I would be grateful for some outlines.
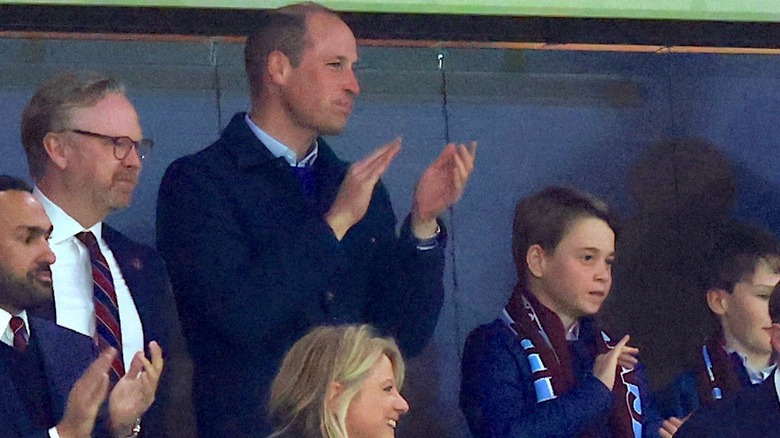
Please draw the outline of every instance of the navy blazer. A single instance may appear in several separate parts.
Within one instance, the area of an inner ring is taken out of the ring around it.
[[[759,385],[745,389],[732,396],[717,402],[705,405],[691,415],[673,437],[677,438],[719,438],[723,437],[736,438],[775,438],[780,437],[780,405],[775,386],[775,379],[774,374]]]
[[[152,248],[133,241],[105,223],[102,227],[102,236],[112,251],[137,309],[142,326],[145,353],[149,358],[148,343],[154,340],[161,346],[165,360],[164,367],[158,386],[154,402],[142,419],[142,435],[149,437],[172,437],[191,438],[196,436],[191,392],[192,366],[181,331],[178,315],[169,280],[163,261]],[[35,314],[52,320],[56,319],[55,308],[50,306],[35,310]]]
[[[702,404],[700,399],[697,379],[696,370],[689,370],[681,375],[676,379],[666,388],[657,395],[658,404],[663,418],[668,418],[673,416],[679,418],[684,418],[699,408]],[[760,383],[752,384],[749,376],[741,360],[734,361],[734,370],[737,376],[742,389],[760,385]]]
[[[96,356],[92,339],[79,333],[57,325],[50,321],[29,316],[30,334],[38,344],[42,358],[45,377],[48,383],[53,417],[58,422],[63,417],[69,393],[74,384]],[[48,438],[48,430],[35,430],[30,413],[25,410],[23,402],[11,379],[10,372],[4,363],[0,361],[0,434],[4,438]],[[106,436],[98,433],[93,436]]]
[[[579,382],[567,392],[552,400],[537,403],[533,379],[528,359],[516,336],[502,320],[495,321],[478,327],[469,334],[464,347],[461,372],[460,406],[475,437],[482,438],[573,438],[593,427],[601,438],[612,437],[607,420],[613,400],[613,394],[592,372],[595,358],[584,353],[583,349],[575,348],[574,371]],[[660,420],[643,373],[639,365],[635,370],[642,399],[643,437],[657,437]],[[580,340],[591,339],[599,335],[590,319],[583,318],[580,331]]]
[[[360,322],[372,323],[384,333],[395,336],[404,354],[416,354],[425,346],[433,333],[443,299],[443,242],[431,251],[419,251],[406,224],[400,238],[396,235],[396,221],[386,189],[378,183],[365,216],[339,242],[323,217],[333,202],[350,164],[339,159],[321,138],[314,168],[318,195],[309,200],[286,160],[273,156],[247,126],[243,113],[235,115],[218,141],[198,153],[175,160],[167,170],[160,186],[157,215],[157,244],[169,270],[184,330],[195,365],[194,393],[201,437],[264,437],[271,431],[264,417],[270,384],[287,350],[315,325]]]
[[[154,402],[142,419],[142,432],[147,438],[172,437],[191,438],[195,437],[191,389],[192,365],[186,348],[168,275],[162,260],[154,249],[131,240],[116,230],[104,223],[102,236],[110,248],[119,266],[137,309],[142,324],[145,353],[149,358],[148,343],[155,340],[163,349],[164,367],[158,386]]]

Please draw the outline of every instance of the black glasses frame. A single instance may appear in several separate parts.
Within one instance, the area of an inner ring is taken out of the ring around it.
[[[150,152],[154,144],[153,140],[146,138],[144,138],[139,141],[135,141],[129,137],[125,136],[111,136],[78,129],[68,129],[67,131],[78,134],[106,140],[112,144],[115,158],[121,161],[127,157],[134,146],[140,159],[143,160]],[[120,149],[125,152],[120,153]]]

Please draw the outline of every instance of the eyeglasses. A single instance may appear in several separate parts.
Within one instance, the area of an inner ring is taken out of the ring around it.
[[[111,143],[113,146],[114,155],[117,160],[122,160],[128,156],[134,146],[140,159],[144,159],[148,155],[152,148],[154,143],[152,139],[144,138],[137,142],[126,136],[112,136],[76,129],[70,129],[66,131],[78,134],[97,138],[105,140]]]

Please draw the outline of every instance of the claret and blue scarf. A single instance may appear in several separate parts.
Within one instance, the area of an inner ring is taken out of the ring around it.
[[[534,386],[538,403],[554,399],[571,389],[576,383],[576,377],[573,369],[571,353],[565,330],[559,317],[552,311],[544,306],[530,293],[526,292],[517,286],[506,307],[506,312],[513,322],[510,326],[516,334],[529,362],[534,380]],[[642,406],[638,387],[635,381],[636,373],[631,369],[623,368],[618,365],[617,376],[613,389],[614,402],[608,419],[614,438],[639,438],[642,434]],[[602,336],[592,336],[592,339],[580,339],[594,356],[607,352],[615,345],[603,331],[595,329]],[[578,438],[588,438],[597,436],[593,431],[584,431]]]

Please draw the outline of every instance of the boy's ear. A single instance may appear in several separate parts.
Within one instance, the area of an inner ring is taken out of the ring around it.
[[[329,385],[326,394],[326,404],[328,408],[334,415],[337,411],[337,402],[339,397],[343,394],[344,390],[344,386],[340,383],[336,381],[332,381]]]
[[[530,245],[526,255],[526,261],[528,268],[528,270],[534,277],[539,278],[543,277],[545,268],[546,254],[545,250],[539,244]]]
[[[707,302],[709,307],[712,312],[719,316],[724,315],[728,309],[728,303],[730,295],[726,290],[719,288],[712,288],[706,291]]]

